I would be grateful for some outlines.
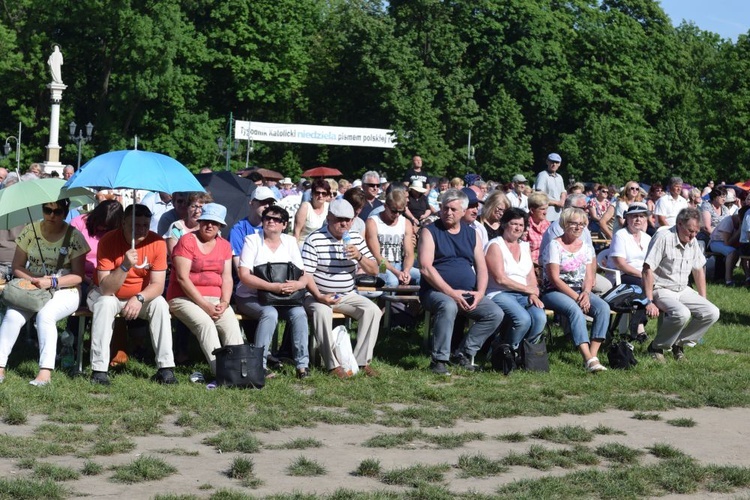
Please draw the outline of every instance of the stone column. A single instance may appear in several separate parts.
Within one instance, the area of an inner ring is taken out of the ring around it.
[[[60,161],[60,147],[58,142],[59,138],[60,107],[63,91],[68,87],[65,84],[52,82],[46,86],[50,89],[51,97],[50,139],[47,148],[47,157],[44,163],[46,172],[49,173],[56,170],[62,178],[62,169],[64,165]]]

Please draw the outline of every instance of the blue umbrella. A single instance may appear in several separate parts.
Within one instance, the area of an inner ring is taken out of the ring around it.
[[[78,187],[121,189],[139,189],[172,193],[176,192],[205,191],[195,177],[186,167],[176,160],[168,156],[152,152],[136,150],[125,150],[106,153],[92,158],[66,183],[65,188]]]
[[[139,189],[169,193],[180,192],[206,192],[194,175],[186,167],[176,160],[168,156],[152,152],[136,150],[121,150],[107,153],[94,157],[81,167],[66,183],[64,187],[69,188],[79,187],[121,189]],[[135,233],[135,220],[133,216],[133,236]],[[135,244],[133,240],[133,249]]]

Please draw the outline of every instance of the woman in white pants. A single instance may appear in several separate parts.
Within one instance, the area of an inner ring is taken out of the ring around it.
[[[55,365],[57,341],[57,321],[67,317],[78,309],[80,286],[84,276],[85,260],[89,247],[81,233],[64,222],[69,210],[69,199],[43,204],[43,220],[26,226],[16,240],[17,246],[12,265],[15,277],[29,280],[35,286],[41,289],[55,289],[54,295],[37,314],[36,321],[40,354],[38,376],[29,384],[39,386],[49,385]],[[9,307],[0,327],[0,382],[4,381],[7,361],[21,329],[34,312]],[[61,268],[57,268],[60,255],[64,256]],[[69,229],[71,233],[66,245],[66,234]]]

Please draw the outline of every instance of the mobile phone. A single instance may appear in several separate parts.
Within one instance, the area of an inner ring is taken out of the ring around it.
[[[475,298],[476,297],[472,294],[468,293],[461,294],[464,299],[470,306],[473,305]]]

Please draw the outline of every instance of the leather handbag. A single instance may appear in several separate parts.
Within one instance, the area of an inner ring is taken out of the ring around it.
[[[381,288],[385,286],[385,282],[382,277],[364,274],[360,274],[355,276],[355,285],[358,287],[362,287]]]
[[[32,284],[30,280],[23,278],[15,278],[8,282],[5,286],[2,293],[3,300],[11,308],[34,312],[39,312],[54,295],[54,290],[50,289],[41,289]],[[62,248],[68,247],[72,233],[72,227],[69,226],[64,237]],[[55,272],[58,272],[62,268],[64,260],[66,254],[61,253],[58,255],[57,266]]]
[[[254,267],[254,275],[268,282],[275,283],[284,283],[289,280],[295,281],[300,279],[305,272],[290,262],[274,263],[271,262]],[[305,287],[288,295],[283,295],[263,290],[258,290],[258,299],[260,304],[265,306],[284,307],[302,306],[306,291]]]
[[[212,354],[216,357],[216,382],[219,386],[262,389],[265,384],[265,374],[263,366],[263,347],[246,344],[230,345],[215,349]]]

